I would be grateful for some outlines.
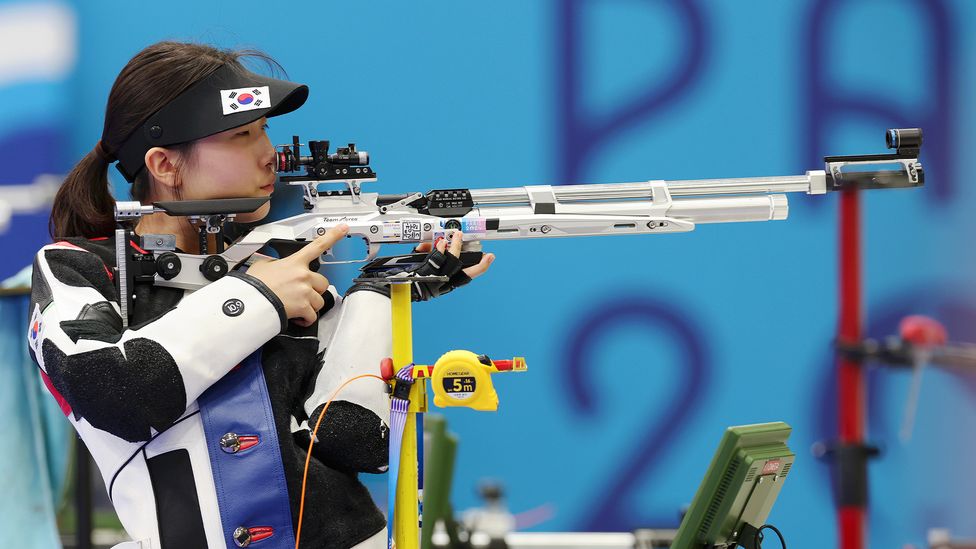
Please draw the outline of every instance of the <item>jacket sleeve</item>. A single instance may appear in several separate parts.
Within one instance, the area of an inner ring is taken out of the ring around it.
[[[313,429],[324,407],[332,396],[347,381],[364,374],[379,375],[381,359],[392,355],[392,332],[390,299],[378,293],[365,291],[355,293],[337,301],[336,306],[319,320],[319,337],[324,347],[323,364],[316,377],[311,395],[303,405],[309,419],[305,429],[298,434],[307,445],[309,429]],[[350,382],[334,397],[316,433],[318,441],[313,447],[314,455],[329,466],[345,471],[378,473],[387,470],[389,401],[385,383],[375,378],[368,377]]]
[[[280,331],[286,321],[280,301],[260,281],[248,275],[233,273],[185,297],[173,308],[144,325],[123,329],[113,277],[97,255],[63,242],[43,247],[34,260],[28,346],[45,382],[66,414],[130,442],[144,441],[179,418],[202,393],[257,348]]]

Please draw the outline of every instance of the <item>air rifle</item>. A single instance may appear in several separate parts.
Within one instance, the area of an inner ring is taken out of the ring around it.
[[[656,234],[692,231],[697,224],[779,220],[787,219],[788,207],[787,193],[821,194],[848,189],[914,188],[924,184],[924,173],[918,158],[922,140],[921,129],[890,129],[886,133],[887,154],[825,157],[825,170],[814,170],[798,176],[638,182],[555,186],[544,185],[483,189],[451,188],[397,195],[363,192],[363,184],[377,181],[367,153],[350,144],[330,154],[328,141],[309,141],[309,155],[303,155],[298,137],[275,154],[281,183],[303,187],[304,213],[258,226],[225,249],[222,236],[225,224],[237,214],[255,211],[270,198],[250,198],[161,202],[145,205],[138,202],[116,202],[118,280],[123,318],[127,318],[135,282],[197,290],[247,262],[259,250],[270,245],[288,253],[343,222],[349,226],[348,237],[360,237],[365,245],[362,271],[379,271],[419,262],[425,254],[378,257],[381,244],[431,242],[459,230],[464,233],[463,263],[467,266],[480,260],[481,241],[582,236]],[[134,235],[133,224],[142,216],[160,212],[189,219],[200,231],[201,254],[177,253],[173,235]],[[207,234],[217,234],[215,253],[207,253]]]

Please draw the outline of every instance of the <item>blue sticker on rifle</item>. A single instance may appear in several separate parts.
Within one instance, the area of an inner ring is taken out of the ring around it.
[[[486,222],[485,218],[461,218],[462,226],[462,232],[467,233],[471,233],[486,232]]]

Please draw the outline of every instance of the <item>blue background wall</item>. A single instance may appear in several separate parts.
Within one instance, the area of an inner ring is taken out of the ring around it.
[[[969,177],[968,129],[974,125],[976,4],[962,1],[615,1],[291,3],[246,10],[239,2],[174,1],[165,6],[110,1],[69,3],[77,15],[78,63],[66,85],[64,109],[37,110],[30,119],[57,118],[67,141],[54,140],[44,153],[66,169],[98,141],[107,90],[127,58],[152,41],[173,38],[263,49],[313,91],[302,111],[271,122],[273,140],[287,143],[291,135],[354,142],[371,153],[382,193],[460,186],[478,187],[797,174],[820,168],[823,155],[883,152],[882,131],[888,127],[924,126],[927,188],[866,195],[864,231],[867,322],[871,336],[889,335],[909,311],[936,315],[946,323],[953,339],[976,341],[972,207],[976,199]],[[813,443],[834,437],[836,424],[831,345],[837,318],[836,198],[793,196],[787,222],[705,226],[683,235],[500,243],[489,247],[499,257],[488,276],[450,296],[415,308],[417,360],[432,360],[449,348],[468,348],[497,357],[527,356],[530,372],[496,379],[503,406],[497,415],[450,409],[446,415],[461,441],[454,496],[457,509],[474,506],[477,479],[491,476],[505,483],[511,509],[552,512],[537,530],[618,530],[644,526],[676,526],[680,507],[690,501],[724,426],[781,419],[792,424],[797,463],[771,518],[797,546],[834,544],[836,536],[828,468],[810,455]],[[871,467],[871,542],[876,547],[924,544],[927,528],[948,527],[956,534],[975,537],[972,423],[976,412],[973,378],[927,370],[913,439],[905,445],[896,438],[910,380],[905,372],[870,371],[870,438],[887,450]],[[28,258],[45,236],[17,217],[12,233],[2,241],[5,255]],[[0,143],[20,143],[22,127],[0,124]],[[19,100],[0,103],[0,120],[24,113]],[[349,272],[331,275],[339,287],[348,284]],[[6,183],[12,164],[5,162],[0,175]],[[4,276],[20,265],[3,263]]]

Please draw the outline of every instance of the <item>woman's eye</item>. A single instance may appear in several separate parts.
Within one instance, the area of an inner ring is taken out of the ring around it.
[[[238,132],[234,135],[239,136],[248,136],[251,134],[250,130],[244,130],[239,132]],[[269,128],[269,124],[263,124],[261,127],[261,131],[264,132]]]

